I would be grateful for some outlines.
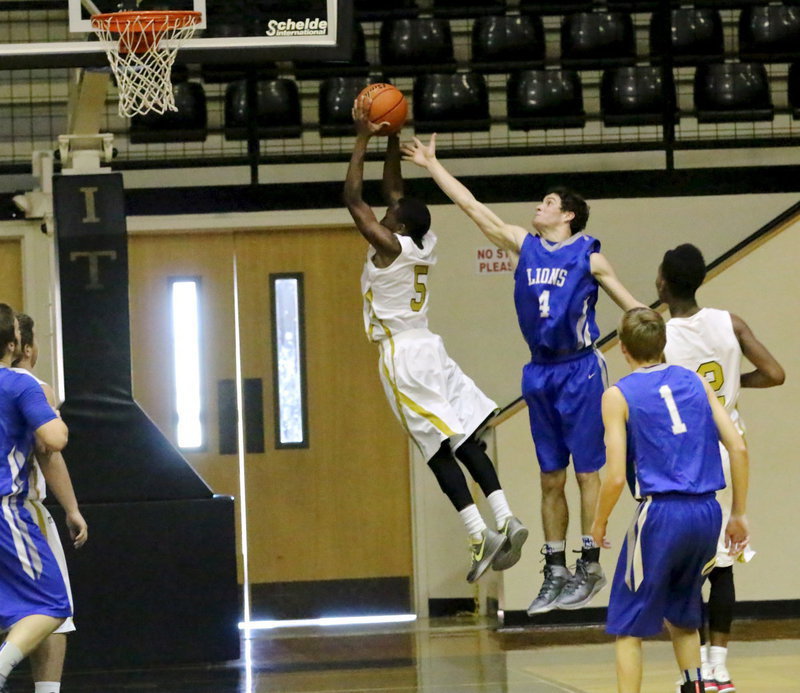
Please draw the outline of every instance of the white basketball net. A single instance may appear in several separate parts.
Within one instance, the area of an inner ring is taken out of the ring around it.
[[[103,45],[117,82],[119,97],[119,113],[123,118],[154,112],[162,115],[166,110],[176,111],[171,79],[171,71],[177,51],[185,40],[191,38],[200,19],[200,12],[122,12],[92,16],[92,26]]]

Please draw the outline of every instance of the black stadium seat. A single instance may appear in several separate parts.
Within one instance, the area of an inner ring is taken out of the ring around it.
[[[289,79],[276,79],[257,81],[256,127],[259,139],[295,137],[299,137],[302,132],[299,92],[296,82]],[[224,134],[226,140],[247,140],[249,115],[246,79],[228,85],[225,96],[225,117]]]
[[[583,12],[564,16],[561,27],[561,66],[578,69],[601,69],[607,67],[634,64],[636,57],[636,49],[633,22],[630,14],[617,12]]]
[[[439,132],[487,131],[490,126],[490,121],[487,86],[483,76],[476,73],[460,73],[456,74],[420,74],[415,80],[413,91],[414,130],[419,133]]]
[[[739,21],[739,54],[741,61],[756,60],[766,62],[787,62],[800,57],[800,6],[768,5],[766,6],[747,7],[741,10]]]
[[[707,8],[680,7],[670,11],[670,20],[667,24],[664,12],[654,12],[651,18],[649,34],[650,40],[650,59],[652,64],[660,64],[663,60],[669,50],[672,62],[676,66],[695,65],[705,62],[722,61],[724,54],[724,39],[721,15],[717,9]]]
[[[130,126],[130,143],[135,144],[176,142],[204,141],[208,135],[206,97],[202,84],[195,82],[184,81],[173,85],[173,92],[177,111],[167,111],[163,114],[152,113],[132,116]]]
[[[630,126],[662,124],[667,110],[674,123],[677,115],[675,87],[671,71],[665,71],[662,67],[644,66],[628,66],[608,69],[604,71],[601,83],[601,109],[604,125],[609,126]]]
[[[507,108],[508,128],[514,130],[580,128],[585,126],[586,118],[583,103],[582,85],[578,72],[571,70],[552,70],[537,69],[515,72],[510,75],[507,85]]]
[[[436,18],[416,18],[412,19],[390,19],[382,23],[379,40],[380,61],[383,72],[388,75],[408,75],[426,72],[447,72],[455,69],[455,63],[452,34],[449,23],[446,19]]]
[[[349,76],[347,77],[329,77],[320,83],[318,106],[319,122],[319,131],[322,136],[345,136],[354,134],[354,127],[351,112],[356,95],[372,81],[367,77]]]
[[[697,118],[700,123],[736,122],[743,121],[771,121],[774,117],[774,111],[766,69],[762,63],[715,63],[698,66],[695,74],[694,85],[694,99]]]
[[[472,56],[471,65],[473,69],[483,72],[508,72],[514,69],[544,66],[545,56],[545,40],[543,22],[538,15],[501,15],[497,16],[480,17],[475,20],[472,31]]]

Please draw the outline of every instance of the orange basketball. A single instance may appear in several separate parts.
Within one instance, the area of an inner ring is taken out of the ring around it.
[[[369,118],[371,122],[377,124],[387,122],[390,123],[380,134],[393,134],[399,132],[406,121],[408,109],[408,105],[403,93],[391,84],[381,83],[376,83],[367,86],[360,92],[359,97],[366,94],[371,100]]]

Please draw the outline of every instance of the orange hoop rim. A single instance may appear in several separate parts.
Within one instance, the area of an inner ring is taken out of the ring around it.
[[[186,27],[199,23],[202,17],[202,13],[198,11],[189,11],[168,10],[162,11],[150,10],[148,11],[125,11],[96,14],[91,17],[91,23],[94,29],[105,29],[115,34],[136,33],[152,33],[166,29]],[[147,23],[144,27],[143,22]]]

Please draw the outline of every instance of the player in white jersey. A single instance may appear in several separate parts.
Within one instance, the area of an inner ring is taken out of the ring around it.
[[[474,583],[490,566],[496,570],[505,570],[518,562],[528,531],[512,513],[493,466],[475,434],[497,408],[447,354],[441,338],[428,330],[428,272],[435,263],[436,236],[429,231],[430,213],[421,201],[403,196],[398,135],[388,135],[383,174],[383,194],[388,210],[380,222],[362,196],[364,159],[370,138],[380,133],[383,125],[371,124],[367,116],[370,100],[364,96],[354,104],[353,115],[357,135],[344,186],[344,201],[361,234],[370,244],[361,280],[366,335],[380,346],[379,374],[391,408],[419,449],[442,489],[462,518],[471,540],[471,564],[466,580]],[[493,512],[497,530],[487,527],[473,500],[458,461],[462,462],[484,493]]]
[[[705,279],[706,267],[701,251],[691,244],[683,244],[665,253],[657,278],[658,297],[669,306],[671,318],[666,324],[667,336],[665,355],[667,363],[685,366],[704,377],[728,412],[740,432],[745,430],[736,407],[741,387],[769,387],[782,384],[785,376],[781,366],[740,317],[726,311],[698,306],[695,293]],[[710,589],[708,612],[710,650],[701,650],[706,691],[732,693],[735,689],[727,669],[726,657],[735,600],[733,573],[734,558],[725,547],[723,534],[719,541],[715,567],[709,575]],[[723,512],[723,528],[730,514],[731,500],[730,462],[726,449],[721,449],[726,488],[716,493]],[[742,354],[756,367],[745,374],[740,371]],[[741,559],[745,560],[753,553],[746,549]]]
[[[55,557],[63,577],[70,603],[72,598],[66,560],[55,522],[43,502],[46,497],[48,484],[64,510],[66,522],[75,548],[80,548],[88,539],[88,526],[79,509],[70,478],[63,456],[59,453],[50,453],[49,459],[43,459],[43,469],[35,457],[42,457],[38,452],[30,462],[31,466],[29,490],[25,506],[37,522]],[[76,630],[73,619],[69,617],[29,655],[36,693],[59,693],[66,650],[66,634]],[[52,387],[32,374],[38,358],[38,348],[33,331],[34,322],[29,316],[19,313],[17,317],[20,329],[20,352],[14,363],[13,370],[27,374],[40,384],[51,406],[55,407],[56,403]]]

